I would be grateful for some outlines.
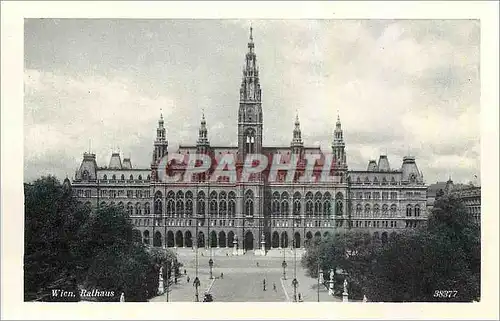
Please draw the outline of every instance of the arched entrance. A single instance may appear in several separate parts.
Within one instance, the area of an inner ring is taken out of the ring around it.
[[[193,247],[193,243],[192,236],[191,232],[189,230],[185,232],[185,246],[188,247]]]
[[[133,229],[132,238],[134,242],[138,242],[139,244],[142,240],[141,233],[139,230],[135,229]]]
[[[200,231],[198,234],[198,248],[202,248],[205,247],[205,242],[204,233]]]
[[[225,248],[226,246],[226,236],[224,231],[222,231],[220,232],[219,233],[218,241],[219,247],[221,247]]]
[[[167,247],[174,247],[174,233],[172,231],[168,231],[167,234]]]
[[[184,245],[183,235],[181,231],[177,231],[176,234],[176,239],[175,237],[176,242],[176,246],[179,247],[183,247]]]
[[[295,232],[294,238],[295,242],[295,248],[300,248],[301,246],[301,239],[300,234],[299,232]]]
[[[244,250],[253,250],[254,248],[254,237],[252,232],[248,231],[245,236],[244,245]]]
[[[210,234],[210,243],[209,241],[210,247],[217,247],[217,235],[215,231],[212,231]]]
[[[278,248],[279,246],[279,235],[277,231],[274,231],[272,237],[272,248]]]
[[[315,243],[319,243],[321,240],[321,232],[317,231],[314,236],[314,241]]]
[[[144,244],[150,244],[150,234],[148,230],[145,230],[143,233],[143,240]]]
[[[311,244],[311,241],[313,237],[312,233],[309,230],[306,234],[306,238],[305,245],[307,246]]]
[[[382,244],[386,244],[388,240],[388,234],[387,232],[383,232],[381,235],[381,238]]]
[[[230,231],[231,232],[228,232],[227,240],[228,244],[228,247],[232,248],[233,246],[234,248],[234,243],[233,245],[234,239],[234,232]]]
[[[281,242],[280,244],[282,248],[287,248],[288,246],[288,236],[286,232],[284,230],[281,234]]]
[[[156,233],[155,231],[153,246],[157,247],[161,247],[162,245],[162,236],[160,232],[158,230]]]
[[[270,232],[265,232],[265,245],[266,249],[270,249],[271,247],[271,236]]]
[[[328,231],[323,234],[323,235],[325,239],[329,238],[330,235]]]

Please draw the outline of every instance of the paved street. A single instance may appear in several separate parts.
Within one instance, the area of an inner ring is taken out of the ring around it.
[[[213,251],[213,274],[216,278],[210,291],[216,302],[278,302],[293,301],[293,287],[291,283],[294,276],[294,261],[293,256],[287,258],[286,279],[282,283],[283,270],[281,266],[283,259],[281,252],[272,253],[268,256],[255,256],[251,251],[245,255],[233,256],[229,253],[227,257],[225,251]],[[186,281],[186,275],[180,278],[177,285],[171,285],[169,295],[169,301],[194,301],[195,295],[195,290],[192,284],[195,275],[196,257],[193,250],[188,249],[181,249],[177,251],[179,259],[183,264],[190,279],[190,285]],[[317,279],[313,279],[305,275],[305,271],[300,265],[300,257],[297,255],[296,276],[299,283],[296,293],[301,293],[302,299],[306,302],[317,302]],[[209,252],[201,249],[198,256],[198,273],[201,283],[199,294],[200,302],[203,298],[203,293],[210,288],[209,270],[208,263],[210,256]],[[320,286],[320,301],[338,301],[338,299],[329,296],[326,289]],[[166,294],[153,298],[151,302],[158,302],[167,301]],[[266,291],[263,291],[263,282],[265,278],[267,286]],[[273,288],[273,284],[277,286],[275,291]],[[220,277],[223,272],[223,278]]]

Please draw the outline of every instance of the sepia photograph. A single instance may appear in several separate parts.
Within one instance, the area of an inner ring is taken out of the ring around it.
[[[22,25],[22,122],[18,148],[22,156],[22,222],[21,285],[22,301],[49,307],[79,303],[143,303],[166,308],[180,302],[206,307],[203,303],[280,303],[297,310],[309,303],[329,304],[331,310],[351,302],[363,309],[373,303],[468,303],[471,308],[485,299],[484,251],[491,252],[484,240],[484,226],[492,212],[484,210],[485,179],[482,144],[484,138],[482,92],[482,20],[477,18],[388,19],[384,18],[229,18],[66,17],[54,15],[47,17],[24,17]]]

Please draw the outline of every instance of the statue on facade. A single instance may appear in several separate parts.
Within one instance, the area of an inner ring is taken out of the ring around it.
[[[344,286],[344,293],[347,293],[347,279],[344,279],[343,288]]]

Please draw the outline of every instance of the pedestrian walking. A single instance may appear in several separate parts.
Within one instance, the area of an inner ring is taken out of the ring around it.
[[[299,302],[303,302],[302,301],[301,293],[298,293],[298,298]]]
[[[190,281],[190,277],[188,275],[187,277],[187,283],[191,282]]]
[[[259,262],[258,263],[257,261],[256,266],[259,267]]]
[[[266,291],[266,282],[264,278],[263,283],[263,291]]]
[[[224,275],[223,272],[221,272],[220,277],[222,280]]]
[[[273,289],[276,293],[276,290],[277,292],[276,285],[273,281]]]
[[[187,273],[186,269],[184,269],[184,275],[188,274]]]

